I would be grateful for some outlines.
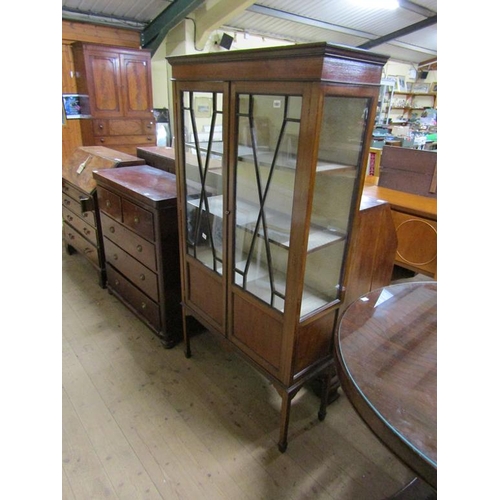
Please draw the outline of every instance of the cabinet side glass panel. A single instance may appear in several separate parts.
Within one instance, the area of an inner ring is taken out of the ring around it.
[[[238,151],[236,163],[234,249],[233,283],[280,311],[284,310],[286,274],[289,251],[292,206],[295,177],[302,97],[298,96],[238,94],[237,99]]]
[[[184,169],[185,173],[186,227],[187,253],[219,274],[222,274],[222,246],[223,188],[222,175],[223,153],[223,100],[222,93],[183,91],[182,96],[182,123],[184,135],[183,139],[185,159]]]
[[[317,163],[310,229],[308,239],[305,279],[301,310],[302,317],[329,303],[339,299],[341,272],[345,256],[346,240],[356,180],[361,170],[363,143],[369,103],[368,98],[325,96]]]

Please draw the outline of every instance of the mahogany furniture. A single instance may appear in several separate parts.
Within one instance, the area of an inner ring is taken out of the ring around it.
[[[433,151],[413,149],[409,148],[384,146],[382,150],[380,161],[378,186],[422,196],[436,198],[437,194],[436,174],[437,168],[437,152]]]
[[[93,172],[97,185],[97,193],[102,230],[106,265],[108,291],[119,299],[143,321],[160,339],[165,348],[172,348],[182,337],[181,320],[179,254],[177,212],[177,196],[175,176],[147,165],[112,170]]]
[[[282,399],[279,450],[286,451],[291,400],[306,382],[320,376],[326,379],[319,414],[321,420],[325,416],[329,381],[333,363],[333,329],[343,297],[345,267],[353,224],[359,206],[374,121],[382,69],[387,58],[366,51],[333,46],[325,42],[284,47],[173,57],[169,58],[174,82],[176,152],[180,230],[183,317],[186,356],[191,356],[189,331],[186,327],[186,317],[193,316],[209,330],[225,340],[271,380]]]
[[[156,127],[152,110],[151,56],[149,51],[103,45],[75,42],[72,47],[78,93],[89,95],[91,119],[81,121],[83,145],[101,145],[135,155],[137,146],[156,146]]]
[[[342,388],[354,407],[377,437],[383,442],[421,478],[431,486],[437,488],[437,325],[437,282],[407,282],[380,288],[362,296],[348,307],[339,322],[335,335],[335,361]]]
[[[373,185],[365,185],[363,194],[389,203],[397,235],[398,245],[394,263],[406,269],[432,277],[437,278],[437,199]]]
[[[175,174],[175,152],[173,148],[161,146],[149,146],[147,147],[137,147],[136,153],[138,157],[144,159],[147,164],[170,173]]]
[[[75,148],[70,158],[62,166],[62,197],[63,239],[67,253],[71,254],[76,251],[85,256],[98,272],[99,285],[104,288],[106,284],[105,268],[101,228],[99,214],[97,208],[96,184],[92,175],[93,170],[104,170],[119,167],[144,164],[144,160],[121,152],[98,146],[82,147]]]

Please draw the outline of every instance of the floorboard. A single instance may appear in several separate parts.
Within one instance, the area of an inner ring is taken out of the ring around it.
[[[280,398],[270,383],[235,353],[224,350],[210,333],[202,332],[192,337],[192,358],[185,358],[181,344],[167,351],[149,329],[116,299],[98,285],[96,272],[80,254],[68,255],[63,250],[62,349],[62,492],[64,500],[122,499],[304,500],[308,499],[373,500],[387,498],[415,476],[378,441],[360,419],[344,395],[330,405],[324,422],[318,422],[319,400],[312,390],[305,386],[293,400],[287,452],[278,451]]]

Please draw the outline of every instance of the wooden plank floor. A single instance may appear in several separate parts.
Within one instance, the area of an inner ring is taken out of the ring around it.
[[[388,497],[413,478],[413,474],[376,439],[356,414],[344,395],[330,405],[324,422],[318,422],[319,399],[307,386],[293,399],[287,452],[281,454],[278,449],[280,398],[268,381],[234,353],[225,351],[211,334],[203,332],[192,338],[193,358],[186,359],[181,345],[165,350],[156,337],[120,303],[97,283],[97,274],[80,254],[69,256],[63,251],[62,344],[62,499],[67,500],[113,499],[250,500],[310,499],[375,500]]]

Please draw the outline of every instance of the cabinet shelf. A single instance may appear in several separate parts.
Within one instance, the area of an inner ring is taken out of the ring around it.
[[[291,216],[273,211],[266,210],[267,217],[266,220],[267,234],[269,242],[287,249],[290,249],[290,230]],[[333,228],[324,229],[323,227],[311,225],[309,236],[307,251],[308,253],[319,250],[334,243],[344,241],[346,237],[345,232],[338,228]],[[237,205],[237,227],[253,234],[257,223],[259,212],[258,206],[252,203],[239,201]],[[223,214],[223,198],[220,194],[219,196],[212,196],[207,198],[210,215],[222,220]],[[200,207],[200,198],[188,200],[189,205],[197,209]],[[264,238],[264,232],[261,224],[259,225],[258,236]]]

